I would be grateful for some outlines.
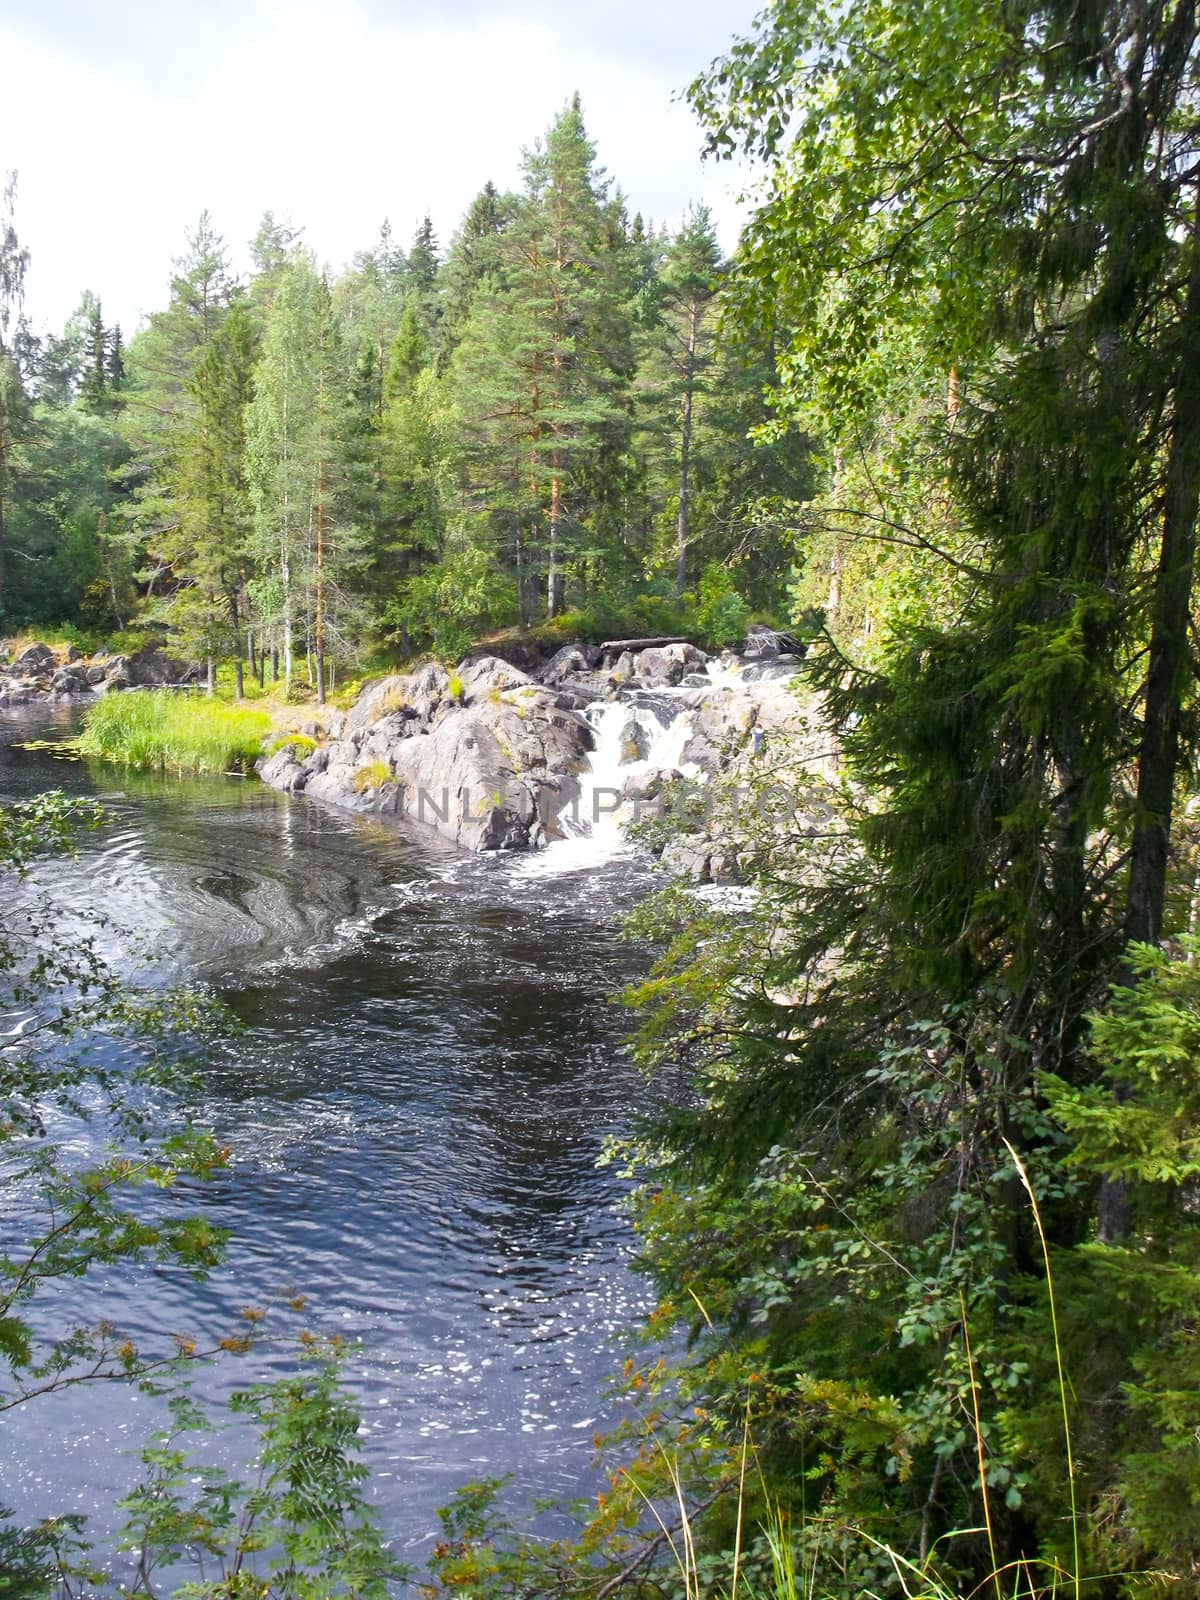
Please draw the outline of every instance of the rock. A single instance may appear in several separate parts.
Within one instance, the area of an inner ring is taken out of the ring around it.
[[[629,651],[625,651],[617,659],[609,670],[610,680],[624,681],[633,678],[637,669],[634,655]]]
[[[484,695],[514,690],[532,685],[534,680],[521,669],[498,657],[484,656],[462,664],[458,672],[464,691],[464,698],[469,700]]]
[[[709,849],[707,841],[700,836],[679,835],[669,840],[662,853],[662,860],[672,871],[697,883],[711,882],[709,863]]]
[[[293,792],[304,787],[305,774],[296,758],[294,745],[286,744],[276,751],[263,762],[259,768],[261,779],[272,787],[288,792]]]
[[[144,647],[126,659],[126,669],[130,686],[141,688],[158,688],[185,681],[189,671],[184,665],[170,657],[160,644],[151,644]]]
[[[637,675],[647,685],[666,685],[673,686],[680,683],[684,674],[684,664],[671,656],[666,648],[652,648],[643,651],[637,658]]]
[[[75,663],[81,661],[81,652],[74,645],[68,647],[65,657],[65,661],[69,664]]]
[[[682,775],[677,769],[671,768],[664,769],[653,768],[641,773],[631,775],[624,780],[621,791],[622,802],[646,802],[658,798],[667,782],[681,779]]]
[[[327,745],[294,769],[282,751],[261,765],[263,780],[362,813],[401,815],[435,829],[462,847],[474,850],[526,848],[562,835],[557,815],[578,793],[577,774],[594,742],[592,732],[579,716],[559,706],[557,694],[498,656],[480,656],[460,664],[461,696],[449,695],[450,677],[441,666],[429,665],[410,675],[394,675],[368,686]]]
[[[554,654],[539,675],[542,682],[547,684],[558,685],[567,677],[585,673],[589,670],[590,663],[578,645],[565,645]]]
[[[47,671],[55,662],[55,653],[48,646],[40,642],[35,642],[22,651],[13,661],[10,666],[10,671],[24,675],[35,675]]]
[[[649,752],[649,741],[637,718],[631,715],[622,729],[620,737],[620,763],[624,765],[646,759]]]
[[[706,696],[692,712],[692,727],[690,736],[682,751],[682,760],[711,773],[723,768],[736,750],[744,744],[753,718],[753,705],[742,692],[723,687]]]
[[[704,667],[707,661],[706,654],[687,642],[677,642],[662,647],[643,650],[637,658],[637,676],[648,685],[678,685],[689,671],[694,672]]]
[[[802,659],[806,651],[806,645],[784,630],[776,630],[764,624],[751,624],[747,630],[744,648],[745,656],[762,659],[787,654]]]
[[[86,681],[81,683],[79,676],[66,667],[61,667],[53,676],[50,687],[53,693],[72,695],[86,690]]]
[[[107,669],[105,665],[99,662],[95,662],[87,667],[85,677],[88,685],[93,686],[100,684],[105,678]]]
[[[111,659],[107,666],[103,681],[105,691],[128,689],[133,686],[128,659],[123,656],[116,656]]]

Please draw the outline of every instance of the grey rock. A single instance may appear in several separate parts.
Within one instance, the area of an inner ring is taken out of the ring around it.
[[[590,661],[578,645],[566,645],[559,649],[550,659],[539,675],[542,682],[551,685],[560,685],[565,678],[588,672]]]
[[[305,787],[306,775],[301,764],[297,761],[294,746],[289,744],[283,746],[264,761],[259,769],[262,780],[271,786],[286,792],[297,792]]]
[[[169,684],[176,684],[184,681],[188,674],[184,665],[170,657],[161,645],[151,644],[124,659],[130,685],[141,688],[159,688]]]
[[[55,655],[48,645],[36,641],[15,657],[10,666],[11,672],[29,675],[45,672],[55,664]]]
[[[646,759],[649,749],[649,743],[645,732],[635,717],[630,715],[622,729],[620,737],[620,761],[622,765]]]
[[[665,769],[653,768],[644,772],[631,775],[624,780],[621,791],[622,801],[636,802],[647,802],[658,798],[667,782],[680,779],[682,775],[677,769],[671,768]]]

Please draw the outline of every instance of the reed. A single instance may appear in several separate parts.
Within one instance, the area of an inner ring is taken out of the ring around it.
[[[264,712],[176,692],[136,690],[107,696],[87,713],[81,732],[71,746],[76,754],[145,770],[184,773],[244,772],[252,767],[270,727],[270,717]]]

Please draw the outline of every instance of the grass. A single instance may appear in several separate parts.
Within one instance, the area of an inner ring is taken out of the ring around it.
[[[997,1600],[1081,1600],[1084,1587],[1099,1583],[1083,1573],[1074,1448],[1071,1434],[1068,1378],[1060,1335],[1051,1257],[1038,1199],[1027,1170],[1013,1144],[1003,1140],[1029,1202],[1042,1252],[1066,1456],[1073,1559],[1069,1570],[1050,1558],[1023,1558],[999,1563],[990,1505],[983,1434],[965,1294],[961,1298],[963,1330],[970,1378],[974,1426],[985,1528],[963,1529],[942,1537],[950,1540],[960,1533],[987,1533],[991,1569],[969,1591],[937,1569],[934,1551],[919,1560],[910,1559],[864,1529],[844,1525],[842,1533],[873,1548],[890,1563],[898,1594],[905,1600],[981,1600],[989,1590]],[[748,1600],[821,1600],[832,1591],[821,1581],[815,1563],[799,1571],[796,1558],[802,1545],[780,1500],[772,1498],[751,1434],[748,1414],[744,1427],[737,1489],[735,1538],[730,1571],[716,1587],[704,1577],[697,1553],[703,1536],[687,1503],[683,1476],[678,1459],[656,1440],[675,1502],[676,1519],[670,1523],[628,1469],[620,1469],[659,1526],[654,1542],[668,1549],[683,1600],[737,1600],[742,1563],[748,1460],[753,1457],[767,1513],[757,1525],[769,1554],[769,1571],[756,1587],[743,1586]],[[709,1328],[713,1326],[702,1303],[692,1295]],[[864,1600],[879,1600],[875,1591],[863,1589]]]
[[[361,794],[369,790],[380,788],[391,781],[392,776],[389,768],[383,762],[374,762],[356,770],[353,776],[353,786],[356,793]]]
[[[277,753],[282,748],[289,747],[296,751],[298,760],[311,753],[317,748],[317,742],[312,737],[297,733],[285,733],[276,738],[266,747],[265,754],[270,755]]]
[[[263,740],[270,728],[270,718],[265,712],[174,692],[137,690],[105,696],[87,715],[81,732],[71,747],[77,754],[145,770],[181,773],[215,773],[248,770],[259,755]]]

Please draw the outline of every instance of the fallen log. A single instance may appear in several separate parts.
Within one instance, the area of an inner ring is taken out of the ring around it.
[[[622,653],[626,651],[635,652],[650,648],[660,648],[674,644],[685,644],[690,642],[687,638],[680,636],[660,636],[643,638],[607,641],[598,646],[603,653]]]

